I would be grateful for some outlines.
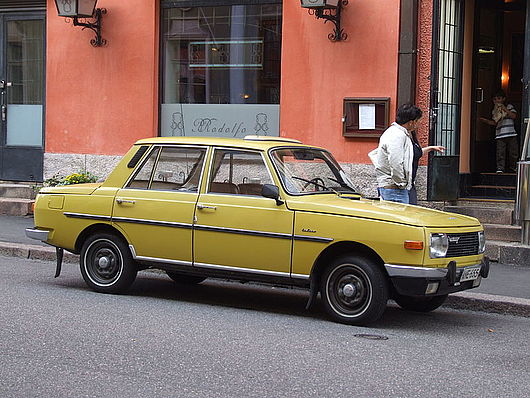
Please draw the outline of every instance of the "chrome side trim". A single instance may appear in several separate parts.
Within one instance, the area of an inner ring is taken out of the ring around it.
[[[191,229],[193,226],[193,224],[162,221],[150,220],[144,219],[140,219],[124,217],[113,217],[111,221],[116,222],[133,223],[150,225],[170,227],[177,228]]]
[[[110,216],[106,216],[89,214],[80,213],[64,212],[63,214],[67,217],[71,218],[90,219],[105,221],[111,221],[111,217]]]
[[[205,231],[220,232],[238,234],[276,238],[287,239],[291,239],[293,235],[289,234],[279,233],[240,229],[221,227],[217,227],[202,225],[195,225],[193,229]]]
[[[164,263],[171,264],[187,266],[193,266],[193,264],[194,263],[185,261],[175,260],[160,258],[144,256],[138,256],[133,246],[129,244],[129,247],[131,251],[132,257],[136,260],[154,262]]]
[[[245,272],[249,273],[266,275],[286,277],[290,277],[291,275],[290,273],[286,272],[269,271],[263,270],[254,269],[228,266],[212,264],[202,263],[194,263],[195,267],[224,270],[239,272]]]
[[[49,232],[50,231],[44,230],[40,230],[33,228],[26,228],[25,231],[26,236],[29,238],[46,242],[48,238]]]
[[[308,241],[316,242],[327,243],[331,242],[335,239],[329,238],[313,236],[299,235],[294,235],[294,240]]]
[[[389,264],[385,264],[385,267],[390,277],[405,277],[422,278],[426,278],[441,279],[445,277],[448,271],[448,268],[432,268],[409,266],[397,265]]]
[[[291,276],[292,278],[308,280],[310,279],[310,275],[300,274],[296,274],[292,273]]]

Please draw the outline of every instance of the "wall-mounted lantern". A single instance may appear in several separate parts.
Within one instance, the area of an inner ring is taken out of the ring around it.
[[[82,26],[84,30],[87,28],[92,30],[97,36],[89,42],[96,47],[104,46],[107,42],[106,40],[101,37],[102,15],[107,13],[107,9],[96,8],[97,0],[54,0],[60,17],[71,18],[74,26]],[[96,21],[90,22],[85,20],[81,23],[78,18],[94,18]]]
[[[348,4],[348,0],[301,0],[301,4],[302,8],[307,8],[310,15],[314,15],[318,19],[324,19],[324,22],[331,21],[335,26],[334,32],[328,34],[328,39],[332,41],[339,41],[347,39],[347,35],[340,26],[340,19],[341,9]]]

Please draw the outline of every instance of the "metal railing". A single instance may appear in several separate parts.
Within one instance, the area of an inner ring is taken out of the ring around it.
[[[522,227],[521,242],[526,245],[530,244],[530,152],[530,121],[528,121],[524,139],[523,148],[520,161],[518,162],[517,173],[517,192],[515,210],[515,218],[517,222]]]

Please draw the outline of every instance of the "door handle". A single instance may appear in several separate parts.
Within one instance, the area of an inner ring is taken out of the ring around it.
[[[197,204],[197,208],[200,210],[207,209],[212,210],[216,210],[216,207],[214,206],[210,206],[201,204]]]
[[[135,204],[135,200],[130,200],[118,198],[117,197],[116,202],[119,204]]]
[[[7,119],[7,107],[6,105],[2,105],[1,108],[1,119],[4,123]]]
[[[482,103],[484,100],[484,90],[482,88],[478,87],[476,89],[476,95],[477,93],[475,100],[476,103]],[[480,93],[480,97],[479,95]]]

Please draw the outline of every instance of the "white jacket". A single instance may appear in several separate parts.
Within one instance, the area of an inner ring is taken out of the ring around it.
[[[412,189],[412,182],[413,146],[410,133],[402,126],[394,122],[380,137],[378,148],[370,152],[369,155],[376,169],[377,184],[379,188],[395,185],[401,189]]]

